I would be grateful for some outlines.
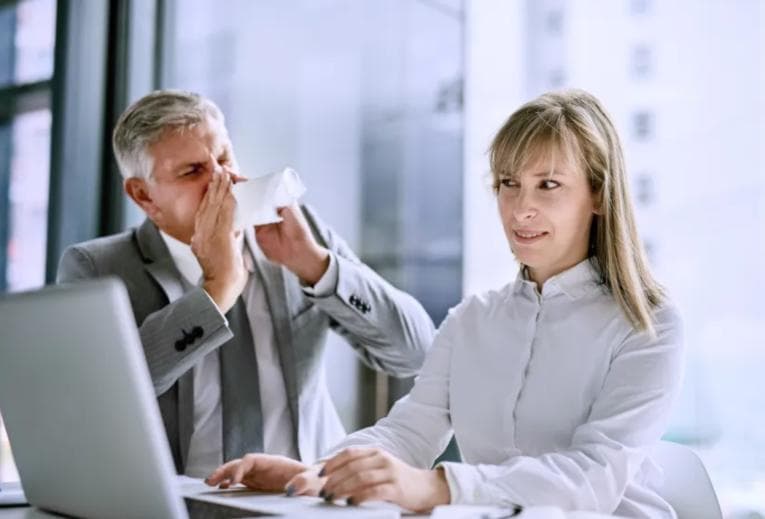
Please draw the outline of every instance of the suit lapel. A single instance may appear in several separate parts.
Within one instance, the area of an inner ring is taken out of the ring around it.
[[[188,289],[174,263],[165,243],[154,223],[147,218],[138,229],[136,235],[138,246],[143,256],[145,268],[149,274],[161,288],[167,297],[168,303],[172,303],[181,297]],[[178,379],[178,420],[179,442],[183,467],[186,466],[190,441],[193,430],[193,371],[190,370]]]
[[[136,235],[139,248],[143,256],[145,267],[150,276],[156,281],[165,293],[170,304],[180,298],[185,292],[182,277],[178,271],[166,246],[156,226],[147,218],[139,228]]]

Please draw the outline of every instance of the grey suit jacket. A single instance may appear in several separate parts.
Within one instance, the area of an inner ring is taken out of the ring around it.
[[[344,431],[327,389],[321,361],[329,328],[341,334],[368,365],[396,376],[413,375],[419,370],[434,334],[434,324],[419,303],[412,297],[393,287],[361,262],[342,239],[320,221],[308,207],[302,209],[318,241],[333,253],[338,263],[338,281],[334,294],[327,297],[311,297],[302,290],[298,278],[281,266],[264,260],[255,260],[262,277],[273,322],[292,420],[295,425],[294,439],[302,460],[310,463],[343,437]],[[139,228],[75,245],[65,250],[60,261],[57,282],[62,283],[107,276],[117,276],[126,284],[177,471],[184,472],[193,425],[193,380],[191,368],[206,355],[230,339],[232,335],[219,311],[200,287],[190,287],[183,281],[155,225],[148,218]]]

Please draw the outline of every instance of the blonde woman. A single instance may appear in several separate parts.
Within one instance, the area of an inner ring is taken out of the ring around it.
[[[253,454],[218,468],[207,482],[225,486],[242,482],[258,489],[275,488],[287,482],[287,494],[315,494],[356,504],[368,500],[386,500],[420,512],[441,504],[554,505],[564,509],[589,510],[634,517],[675,517],[673,510],[651,489],[659,474],[650,457],[650,448],[662,437],[683,370],[683,350],[680,318],[649,269],[635,224],[620,142],[611,120],[598,100],[584,91],[572,90],[545,94],[516,110],[495,137],[490,152],[491,171],[500,215],[508,243],[521,268],[516,281],[484,295],[470,297],[452,309],[439,330],[433,346],[411,393],[396,403],[389,415],[373,426],[349,435],[323,463],[307,468],[295,462]],[[454,432],[464,462],[444,462],[430,469]]]

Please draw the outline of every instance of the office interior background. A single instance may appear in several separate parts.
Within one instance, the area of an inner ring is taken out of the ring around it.
[[[347,239],[364,260],[389,280],[418,297],[437,324],[462,296],[502,285],[514,277],[517,268],[502,233],[488,179],[487,149],[492,136],[515,107],[544,91],[575,85],[599,95],[614,117],[624,142],[641,234],[658,277],[668,287],[684,316],[688,356],[685,384],[666,438],[692,446],[704,458],[728,518],[765,518],[765,391],[762,382],[765,360],[765,148],[765,2],[758,0],[263,0],[123,0],[0,0],[0,291],[12,292],[35,288],[54,280],[58,257],[66,245],[133,226],[143,217],[121,194],[121,180],[110,152],[110,132],[119,113],[131,102],[155,88],[183,88],[210,96],[223,109],[243,173],[253,177],[290,165],[299,171],[308,189],[305,199]],[[348,430],[372,423],[412,384],[371,373],[335,338],[326,361],[332,393]],[[0,425],[0,481],[18,479],[7,436]]]

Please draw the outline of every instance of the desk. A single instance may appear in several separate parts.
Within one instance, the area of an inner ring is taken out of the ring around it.
[[[521,519],[610,519],[616,517],[614,516],[599,514],[588,512],[572,512],[564,513],[559,510],[543,508],[529,508],[517,517]],[[0,519],[50,519],[61,518],[62,516],[45,512],[33,507],[20,507],[16,508],[0,508]],[[472,515],[474,517],[480,517],[480,510],[476,509],[474,514],[468,514],[465,509],[458,507],[448,507],[454,510],[443,510],[449,514],[443,513],[440,509],[437,513],[429,517],[448,519],[466,519]],[[422,515],[403,515],[404,519],[422,519],[430,516]],[[310,515],[294,515],[290,514],[282,517],[292,518],[311,517]]]
[[[288,498],[281,494],[260,494],[243,488],[228,490],[221,490],[209,487],[200,480],[179,476],[178,481],[180,494],[195,501],[190,506],[191,519],[199,517],[207,519],[216,519],[229,516],[225,512],[230,508],[234,517],[257,516],[265,512],[288,518],[349,518],[390,519],[399,517],[400,509],[387,503],[381,503],[367,507],[350,507],[343,505],[328,505],[318,498],[306,497],[296,497]],[[474,507],[459,505],[439,507],[430,515],[401,514],[405,519],[430,517],[434,519],[470,519],[483,516],[498,517],[508,512],[490,507]],[[533,507],[525,510],[516,517],[520,519],[606,519],[614,517],[590,512],[564,512],[554,507]],[[50,519],[61,516],[39,510],[33,507],[2,507],[0,511],[0,519]]]

